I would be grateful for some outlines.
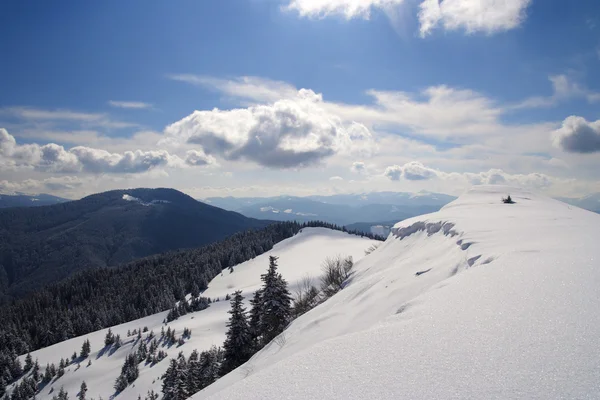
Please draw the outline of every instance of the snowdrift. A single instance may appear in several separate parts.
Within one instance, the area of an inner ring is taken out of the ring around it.
[[[356,260],[364,256],[364,251],[372,245],[379,242],[341,232],[322,228],[304,228],[300,233],[275,245],[272,250],[236,266],[233,273],[225,271],[210,282],[209,286],[202,296],[221,300],[212,304],[208,309],[186,315],[167,324],[171,329],[175,329],[179,338],[185,327],[192,329],[192,337],[181,346],[158,347],[168,353],[167,358],[153,366],[140,364],[140,378],[114,398],[119,399],[137,399],[139,394],[143,399],[150,389],[160,393],[162,385],[160,378],[168,367],[169,359],[177,357],[180,350],[188,357],[195,348],[199,351],[207,350],[213,345],[221,346],[225,338],[226,326],[229,316],[230,302],[224,300],[226,295],[241,289],[248,302],[255,290],[261,286],[260,275],[266,272],[269,264],[269,255],[279,256],[279,271],[289,283],[291,292],[306,275],[316,278],[321,275],[321,265],[326,258],[338,255],[351,256]],[[42,375],[47,363],[58,364],[61,358],[69,359],[74,352],[79,353],[84,340],[89,339],[92,351],[89,357],[79,363],[72,364],[66,368],[64,376],[47,384],[35,398],[42,400],[49,399],[63,387],[69,394],[70,399],[76,397],[82,381],[86,382],[88,389],[87,398],[111,398],[115,393],[113,386],[127,355],[137,349],[139,344],[135,336],[127,337],[127,331],[146,327],[159,336],[162,326],[166,330],[168,326],[162,323],[168,311],[112,327],[112,332],[121,336],[124,345],[118,349],[103,350],[107,328],[30,353],[34,360],[38,359]],[[88,359],[93,363],[88,366]]]
[[[524,190],[497,186],[479,186],[437,212],[396,223],[386,242],[355,265],[356,274],[346,288],[324,303],[295,320],[282,335],[245,364],[195,395],[193,399],[556,399],[600,399],[600,245],[600,216]],[[511,195],[516,204],[502,204],[501,197]]]

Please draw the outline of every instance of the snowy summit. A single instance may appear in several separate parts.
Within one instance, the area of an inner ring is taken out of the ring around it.
[[[438,212],[399,222],[383,245],[356,264],[356,275],[346,288],[324,303],[295,320],[283,334],[285,339],[269,345],[242,366],[195,395],[194,399],[498,399],[596,399],[600,397],[600,268],[600,250],[596,242],[600,234],[600,216],[524,190],[497,186],[481,186],[473,189]],[[501,197],[510,195],[516,204],[502,204]]]

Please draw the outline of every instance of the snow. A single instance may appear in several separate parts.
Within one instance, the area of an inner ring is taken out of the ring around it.
[[[155,204],[164,203],[170,203],[170,201],[166,200],[159,200],[157,199],[149,201],[151,202],[146,202],[140,199],[135,197],[128,194],[124,194],[122,197],[123,200],[138,203],[144,206],[150,206]]]
[[[356,261],[364,256],[364,252],[374,241],[345,233],[322,228],[304,228],[300,233],[275,245],[272,250],[251,260],[234,267],[234,272],[230,273],[226,270],[210,282],[209,287],[202,295],[213,299],[220,298],[219,302],[212,303],[208,309],[186,315],[168,324],[180,336],[186,326],[192,330],[192,338],[181,347],[159,348],[168,352],[168,358],[151,367],[141,362],[139,378],[116,398],[125,399],[136,399],[140,394],[143,399],[149,389],[160,393],[162,382],[159,378],[167,370],[169,358],[176,357],[181,350],[187,357],[195,348],[199,351],[207,350],[213,345],[221,346],[224,342],[230,304],[224,300],[226,295],[241,289],[248,302],[253,292],[261,286],[260,275],[266,272],[269,264],[269,255],[279,256],[279,271],[289,283],[291,292],[305,276],[319,277],[322,263],[326,257],[338,255],[351,255]],[[67,368],[64,376],[46,386],[36,398],[42,400],[51,398],[63,386],[71,398],[75,397],[83,380],[88,386],[87,398],[100,398],[109,399],[114,393],[114,383],[119,374],[126,356],[139,347],[135,336],[127,337],[127,331],[147,327],[159,336],[162,327],[167,328],[162,322],[166,316],[166,311],[134,321],[112,327],[112,333],[121,335],[124,345],[114,352],[102,352],[107,329],[102,330],[57,344],[31,353],[34,360],[38,358],[42,375],[48,362],[58,364],[61,358],[70,358],[74,351],[79,353],[85,338],[90,340],[92,352],[88,358]],[[87,367],[88,359],[92,359],[92,365]]]
[[[356,264],[356,275],[344,289],[326,302],[295,320],[281,336],[242,366],[195,395],[193,399],[405,399],[600,399],[600,245],[600,215],[595,214],[521,189],[498,186],[478,186],[435,213],[409,219],[396,224],[386,242]],[[501,200],[508,192],[517,204],[503,204]]]

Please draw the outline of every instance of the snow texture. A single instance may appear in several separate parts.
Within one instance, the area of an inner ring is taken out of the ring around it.
[[[38,359],[42,375],[48,362],[58,364],[61,358],[69,358],[76,351],[78,355],[86,338],[92,343],[90,356],[79,363],[72,364],[66,368],[64,376],[49,383],[36,398],[41,400],[50,399],[63,387],[72,399],[76,397],[82,381],[86,382],[88,389],[87,398],[111,398],[115,393],[113,386],[127,355],[138,349],[139,343],[135,335],[127,337],[127,331],[147,327],[160,337],[161,327],[175,329],[178,338],[186,327],[192,330],[192,337],[182,346],[158,347],[168,353],[168,358],[153,366],[140,363],[140,376],[134,383],[114,398],[117,399],[136,399],[140,395],[144,398],[149,389],[160,393],[162,382],[159,377],[167,370],[170,358],[175,358],[181,350],[188,357],[195,348],[199,351],[207,350],[213,345],[222,346],[225,339],[226,326],[229,316],[230,302],[224,300],[226,295],[241,289],[246,299],[246,308],[254,291],[261,286],[260,275],[267,271],[269,264],[269,255],[279,256],[279,271],[288,282],[292,293],[306,275],[316,278],[321,275],[321,264],[327,258],[338,254],[352,256],[356,261],[364,255],[364,250],[377,242],[342,232],[321,228],[304,228],[300,233],[275,245],[272,250],[257,257],[234,267],[234,272],[230,273],[226,270],[210,282],[209,288],[201,295],[213,299],[220,298],[219,302],[212,303],[208,309],[186,315],[166,325],[162,323],[168,311],[112,327],[112,332],[121,336],[124,345],[116,350],[104,350],[104,339],[108,328],[57,344],[31,353],[33,360]],[[88,360],[92,360],[92,366],[87,366]],[[148,333],[144,333],[142,337],[146,338]],[[26,356],[21,356],[21,363]]]
[[[284,333],[245,364],[195,395],[193,399],[515,399],[600,399],[600,247],[600,216],[524,190],[499,186],[478,186],[437,212],[403,221],[395,225],[386,242],[355,265],[356,275],[345,288],[326,302],[295,320]],[[501,197],[511,195],[516,204],[502,204]]]

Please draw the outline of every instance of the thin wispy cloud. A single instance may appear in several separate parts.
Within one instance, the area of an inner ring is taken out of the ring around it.
[[[111,106],[116,108],[131,109],[149,109],[153,108],[152,104],[147,103],[143,102],[129,101],[117,101],[111,100],[107,102]]]
[[[100,127],[108,129],[122,129],[126,128],[141,127],[136,123],[115,120],[111,119],[109,115],[102,113],[92,113],[61,109],[42,109],[30,107],[7,107],[0,110],[0,115],[8,115],[16,118],[24,122],[38,123],[42,122],[57,123],[76,123],[86,127]]]

